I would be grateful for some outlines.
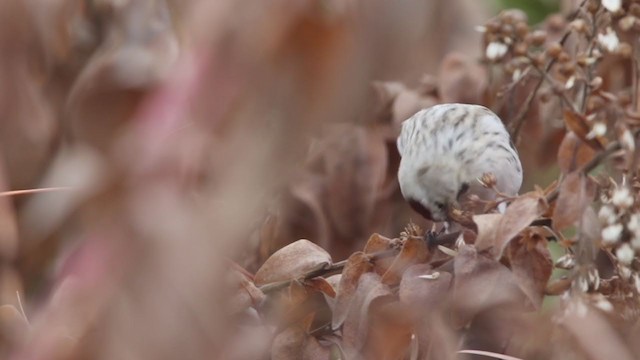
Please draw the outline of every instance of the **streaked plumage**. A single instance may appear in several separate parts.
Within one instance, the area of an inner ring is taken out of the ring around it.
[[[441,104],[420,111],[403,122],[401,131],[397,144],[401,157],[398,177],[402,193],[412,206],[425,217],[438,221],[446,220],[446,208],[454,203],[462,193],[476,194],[481,198],[488,200],[494,198],[494,192],[481,186],[477,180],[485,173],[493,173],[497,180],[496,188],[501,192],[510,195],[517,195],[522,183],[522,168],[517,152],[513,146],[509,135],[499,117],[487,108],[479,105],[457,104]]]

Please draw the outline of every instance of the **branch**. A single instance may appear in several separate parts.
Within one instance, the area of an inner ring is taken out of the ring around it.
[[[613,141],[602,151],[597,154],[588,162],[583,165],[578,171],[584,174],[587,174],[594,170],[598,165],[612,154],[622,149],[622,146],[619,141]],[[547,200],[549,203],[555,201],[559,194],[559,186],[547,195]],[[640,135],[640,128],[633,133],[634,139]]]
[[[532,92],[530,92],[519,112],[515,118],[511,122],[514,126],[510,126],[512,129],[511,137],[515,143],[518,143],[519,134],[524,123],[525,118],[537,93],[544,82],[544,77],[542,77],[535,86]],[[576,11],[570,15],[568,21],[574,21],[588,0],[583,0]],[[563,35],[559,43],[563,47],[571,33],[571,29],[568,29]],[[551,59],[544,68],[544,73],[547,73],[556,62],[556,59]]]
[[[342,260],[342,261],[317,269],[313,269],[306,273],[295,279],[288,280],[266,284],[259,287],[259,288],[264,294],[279,290],[287,287],[294,282],[300,282],[321,276],[327,276],[342,271],[347,263],[348,260]],[[399,253],[399,249],[392,249],[368,254],[369,261],[375,262],[377,260],[394,256]]]

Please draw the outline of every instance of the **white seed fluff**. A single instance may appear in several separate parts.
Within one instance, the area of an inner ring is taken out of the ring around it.
[[[635,252],[628,243],[623,243],[621,246],[616,249],[616,256],[619,262],[623,264],[628,265],[632,262],[635,255]]]
[[[603,229],[601,234],[603,243],[608,246],[616,244],[620,239],[623,229],[622,224],[613,224],[608,226]]]

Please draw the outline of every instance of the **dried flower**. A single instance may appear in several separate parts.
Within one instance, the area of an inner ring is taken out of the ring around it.
[[[605,123],[601,122],[596,122],[593,126],[591,130],[586,136],[587,139],[593,139],[597,137],[600,137],[605,135],[607,131],[607,127]]]
[[[430,274],[423,275],[417,276],[422,279],[433,280],[437,280],[440,276],[440,272],[437,272],[437,271]]]
[[[590,286],[593,290],[598,290],[599,288],[600,282],[600,278],[598,270],[594,267],[593,267],[588,270],[587,275],[587,279]]]
[[[575,75],[572,75],[567,81],[565,84],[565,89],[569,90],[570,89],[575,85],[575,81],[576,79]],[[606,130],[606,127],[605,128]]]
[[[487,27],[483,26],[476,26],[474,29],[476,32],[483,33],[487,32]]]
[[[617,35],[611,27],[607,27],[606,34],[598,34],[597,39],[601,46],[605,49],[610,52],[614,52],[618,48],[619,44],[619,40]]]
[[[615,224],[607,226],[603,229],[601,234],[603,243],[608,246],[616,244],[619,241],[622,234],[623,228],[622,224]]]
[[[620,141],[620,145],[622,145],[622,148],[626,150],[631,152],[635,151],[636,147],[636,141],[633,137],[633,135],[629,129],[626,126],[621,128],[619,132],[618,139]]]
[[[618,273],[623,280],[627,280],[631,277],[632,273],[630,268],[624,265],[619,264],[618,267]]]
[[[575,258],[573,254],[567,254],[562,256],[556,260],[555,265],[558,268],[568,270],[572,269],[575,265]]]
[[[640,213],[635,213],[631,215],[627,224],[627,228],[630,230],[628,231],[640,233]]]
[[[601,294],[596,294],[600,296],[595,296],[594,306],[605,312],[610,312],[614,309],[612,304]]]
[[[619,20],[618,24],[621,30],[625,31],[629,31],[634,25],[637,19],[634,15],[628,15]]]
[[[600,209],[598,213],[598,217],[602,223],[609,225],[614,223],[617,219],[617,217],[615,209],[611,206],[607,205],[603,205]]]
[[[628,243],[625,243],[616,249],[616,256],[619,262],[623,264],[628,265],[632,262],[635,255],[635,251],[632,248]]]
[[[505,44],[501,42],[494,42],[496,41],[489,43],[486,49],[485,55],[487,59],[493,60],[497,60],[502,58],[506,54],[508,50],[508,46]]]
[[[634,199],[631,193],[627,187],[620,187],[615,189],[612,195],[612,201],[613,205],[617,207],[622,209],[626,209],[632,206],[634,202]]]
[[[578,290],[582,292],[587,292],[589,288],[589,284],[587,278],[584,276],[577,276],[575,281],[574,282],[574,287]]]
[[[489,188],[493,188],[497,185],[497,180],[496,176],[492,173],[484,173],[482,177],[478,179],[478,180],[483,187]]]

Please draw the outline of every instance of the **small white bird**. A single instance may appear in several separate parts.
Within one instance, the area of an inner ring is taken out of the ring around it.
[[[506,195],[516,195],[521,187],[523,175],[521,163],[517,152],[504,125],[497,115],[484,106],[452,103],[436,105],[420,111],[402,123],[402,128],[397,144],[401,159],[398,176],[401,192],[412,208],[428,219],[439,221],[447,220],[450,206],[458,201],[463,194],[474,194],[485,200],[493,200],[496,195],[495,191],[485,188],[478,180],[486,173],[494,174],[496,181],[495,189]]]

